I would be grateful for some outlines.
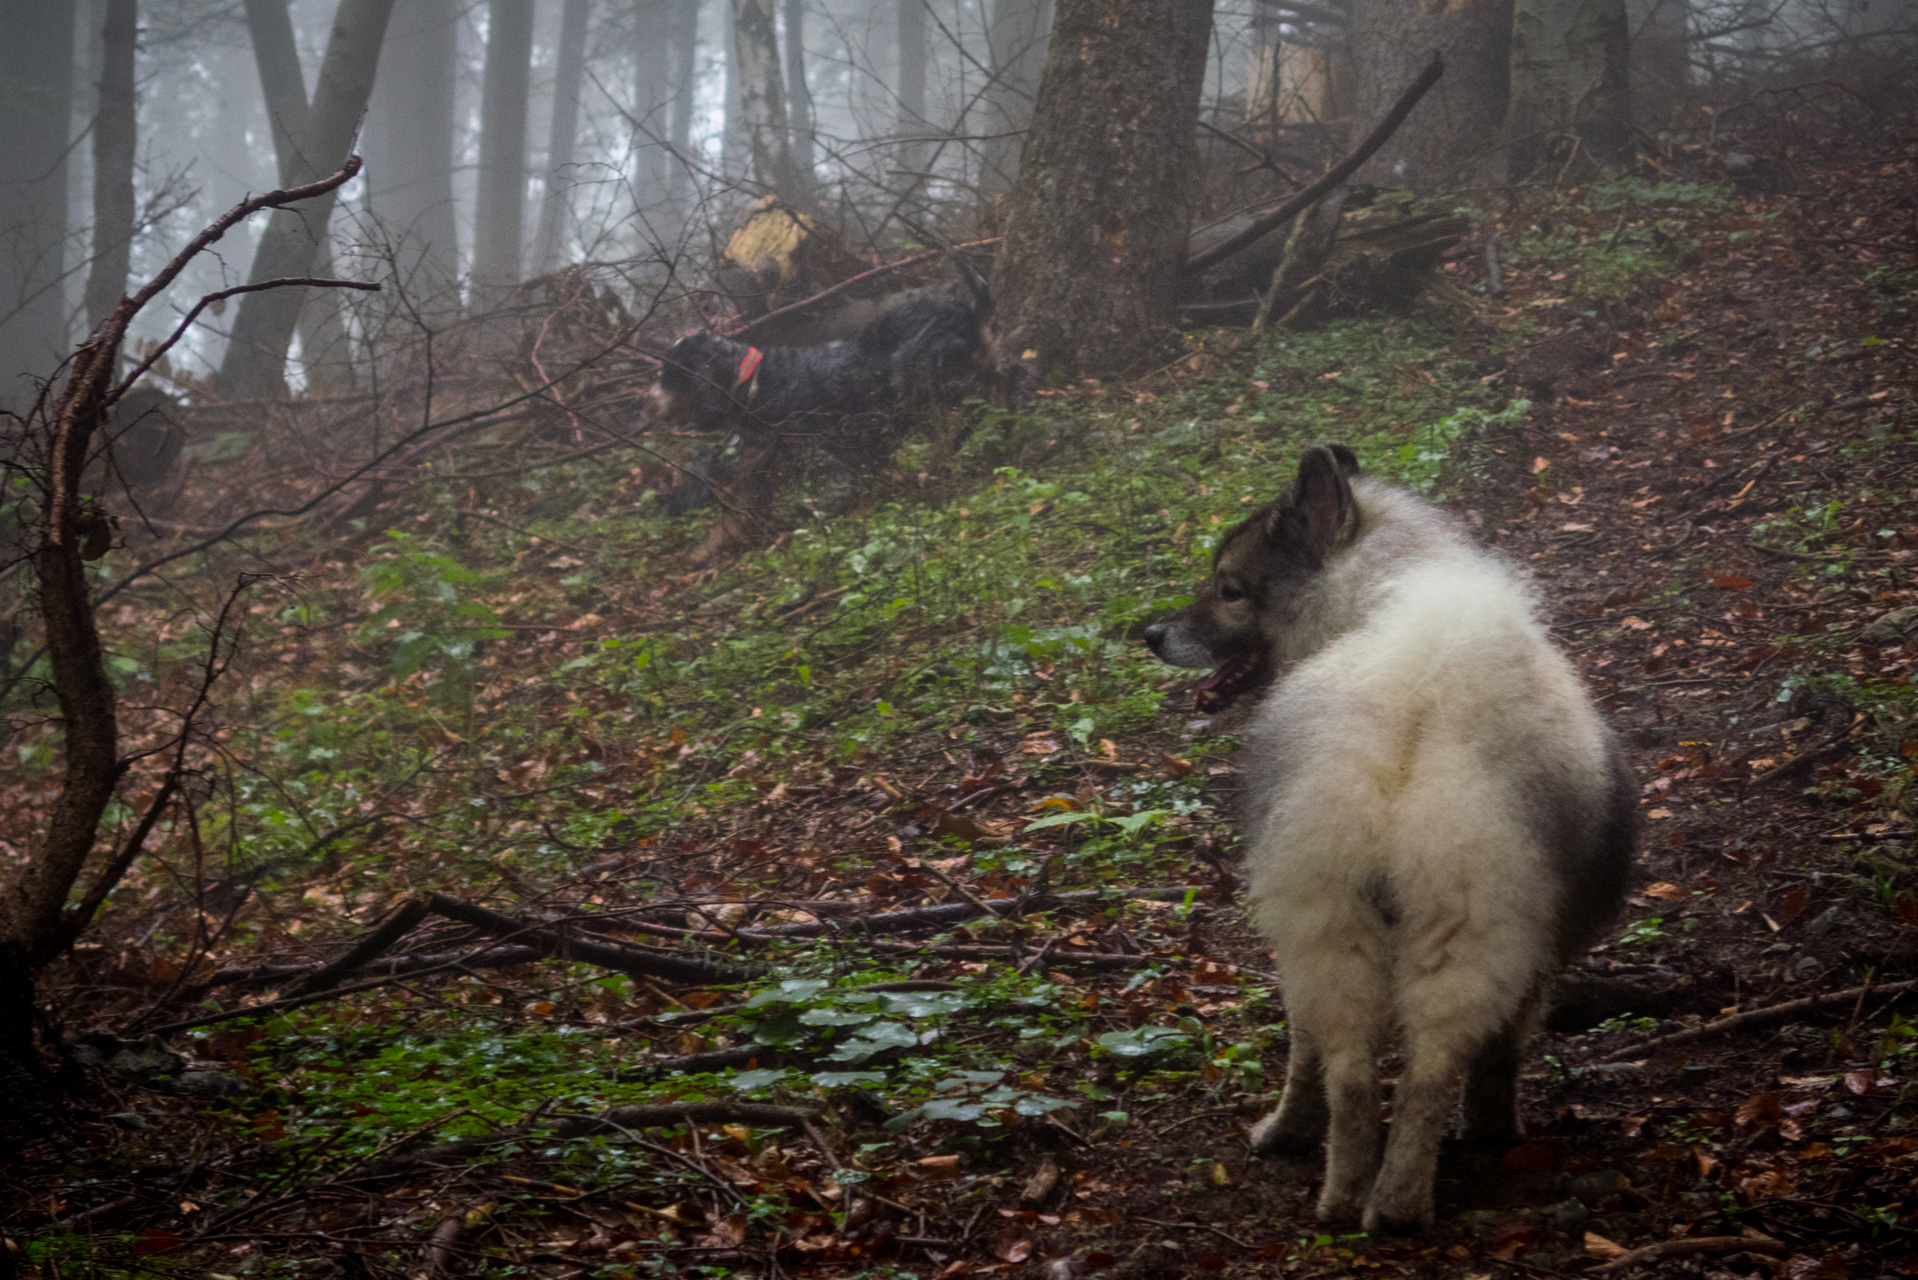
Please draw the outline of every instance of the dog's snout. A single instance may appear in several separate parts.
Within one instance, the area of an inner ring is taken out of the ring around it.
[[[1143,641],[1152,651],[1156,655],[1162,655],[1162,647],[1166,638],[1168,629],[1164,623],[1154,623],[1147,627],[1143,633]]]

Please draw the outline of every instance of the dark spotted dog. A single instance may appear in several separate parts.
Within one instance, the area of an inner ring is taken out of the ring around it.
[[[982,349],[986,308],[982,285],[975,285],[971,301],[942,292],[916,296],[872,320],[849,339],[802,347],[756,346],[709,333],[681,338],[666,355],[650,401],[655,418],[717,433],[739,451],[720,488],[720,497],[737,516],[761,513],[769,506],[778,465],[800,443],[812,439],[850,468],[867,469],[891,451],[906,409],[957,399],[971,383]],[[677,510],[702,504],[708,486],[721,482],[711,458],[702,458],[670,500]],[[739,533],[733,528],[722,535],[729,542]]]

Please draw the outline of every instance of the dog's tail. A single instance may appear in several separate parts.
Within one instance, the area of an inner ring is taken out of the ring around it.
[[[988,283],[974,267],[968,257],[943,240],[915,222],[901,215],[899,220],[921,241],[936,248],[950,261],[970,292],[977,321],[983,327],[992,315],[994,301]]]
[[[975,312],[982,323],[992,314],[993,299],[988,282],[975,269],[967,256],[948,246],[940,245],[941,250],[951,262],[972,294]]]

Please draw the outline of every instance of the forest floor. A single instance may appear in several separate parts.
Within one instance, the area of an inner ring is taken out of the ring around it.
[[[347,535],[250,544],[283,575],[254,595],[200,823],[179,821],[53,987],[83,1093],[65,1132],[0,1170],[0,1233],[39,1275],[815,1276],[1572,1275],[1612,1262],[1723,1277],[1918,1275],[1918,1028],[1897,1002],[1918,972],[1918,581],[1918,134],[1780,130],[1755,190],[1734,187],[1704,149],[1669,146],[1622,180],[1486,199],[1478,213],[1503,250],[1506,297],[1489,300],[1476,252],[1453,267],[1476,306],[1292,335],[1197,334],[1180,362],[1130,384],[1082,384],[910,443],[877,498],[827,471],[799,480],[794,532],[715,571],[694,562],[713,515],[663,515],[656,471],[600,458],[504,479],[440,478]],[[1646,823],[1625,918],[1566,985],[1527,1062],[1524,1143],[1442,1159],[1438,1227],[1419,1239],[1321,1233],[1311,1222],[1314,1177],[1248,1158],[1246,1132],[1275,1100],[1286,1054],[1281,993],[1236,901],[1233,722],[1193,716],[1190,676],[1155,664],[1135,636],[1191,588],[1236,512],[1279,491],[1302,444],[1338,437],[1373,469],[1430,493],[1537,578],[1549,620],[1630,749]],[[152,596],[109,611],[119,674],[162,691],[191,677],[196,625]],[[411,901],[413,928],[319,997],[313,968]]]

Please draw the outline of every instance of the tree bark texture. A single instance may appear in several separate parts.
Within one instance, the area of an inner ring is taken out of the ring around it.
[[[695,76],[700,0],[674,0],[675,6],[670,36],[672,103],[671,135],[672,155],[669,159],[668,191],[674,207],[684,207],[690,195],[693,175],[687,160],[690,152],[692,119],[695,105]]]
[[[785,29],[785,78],[788,95],[788,109],[795,163],[803,173],[813,173],[815,161],[815,121],[813,105],[806,69],[805,38],[806,0],[783,0],[782,11]]]
[[[1381,185],[1431,190],[1481,169],[1493,156],[1507,104],[1512,0],[1352,0],[1351,59],[1358,75],[1356,117],[1362,123],[1380,118],[1436,51],[1442,51],[1447,69],[1443,80],[1362,172],[1360,178]]]
[[[1046,57],[1054,15],[1052,0],[993,0],[986,30],[992,79],[984,94],[986,136],[981,149],[980,192],[989,197],[1009,190],[1018,174],[1024,131],[1028,125]]]
[[[394,268],[399,285],[426,315],[443,317],[457,314],[459,257],[452,177],[459,0],[397,0],[380,63],[365,136],[367,201],[395,255]]]
[[[565,239],[566,192],[572,181],[571,169],[577,133],[579,104],[583,78],[590,0],[565,0],[556,62],[554,96],[543,197],[535,241],[533,272],[541,276],[559,268]]]
[[[1628,81],[1628,30],[1625,0],[1515,0],[1510,53],[1510,90],[1504,128],[1507,177],[1526,178],[1548,160],[1568,155],[1574,144],[1582,155],[1600,164],[1615,164],[1624,156],[1631,134]]]
[[[644,223],[645,213],[659,204],[666,196],[673,160],[666,145],[673,128],[674,93],[672,29],[675,18],[675,0],[638,0],[635,6],[634,81],[632,134],[634,197]]]
[[[482,94],[481,138],[474,235],[473,292],[478,307],[494,303],[519,282],[526,187],[526,145],[534,5],[533,0],[491,0]]]
[[[800,170],[791,145],[772,0],[732,0],[737,89],[742,133],[751,161],[754,181],[794,208],[810,212],[813,201],[811,175]]]
[[[68,211],[68,147],[74,82],[75,18],[72,6],[41,0],[0,0],[0,404],[22,409],[33,400],[32,384],[22,375],[50,376],[67,349],[66,311],[61,282]]]
[[[136,212],[133,176],[136,142],[135,59],[137,36],[137,0],[104,0],[103,59],[97,111],[93,129],[92,258],[84,294],[84,315],[89,331],[110,315],[125,291],[130,264],[130,250]]]
[[[290,186],[317,181],[344,164],[369,100],[384,36],[395,0],[340,0],[311,105],[293,152],[293,174],[282,174]],[[244,295],[215,387],[228,400],[284,397],[286,355],[299,318],[304,290],[278,289]],[[248,283],[312,275],[316,263],[321,261],[336,192],[273,211],[254,257]]]
[[[1042,375],[1119,372],[1162,350],[1170,333],[1197,189],[1196,120],[1212,21],[1212,0],[1060,0],[1019,177],[1009,200],[1004,244],[996,267],[997,325],[1002,359],[1018,360],[1026,349],[1036,350]]]

